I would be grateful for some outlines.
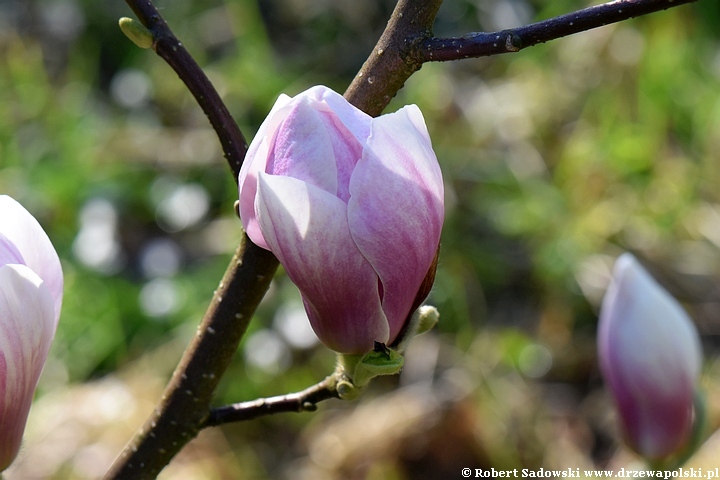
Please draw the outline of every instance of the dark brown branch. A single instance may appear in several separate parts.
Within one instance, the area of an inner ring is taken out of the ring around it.
[[[184,354],[155,411],[108,472],[105,478],[124,479],[153,479],[183,446],[197,434],[207,421],[210,414],[210,404],[217,385],[235,353],[258,304],[269,286],[277,265],[275,257],[268,251],[256,246],[245,236],[222,279],[196,335]]]
[[[457,38],[436,38],[432,36],[431,27],[442,0],[400,0],[384,32],[372,53],[344,95],[349,101],[373,116],[379,115],[411,75],[422,67],[423,63],[433,61],[445,61],[486,56],[515,52],[527,47],[602,26],[697,1],[693,0],[620,0],[592,7],[522,27],[491,33],[473,33]]]
[[[459,38],[429,38],[424,40],[418,48],[419,62],[445,61],[494,55],[513,52],[542,43],[599,27],[693,2],[698,0],[620,0],[595,6],[525,26],[489,33],[471,33]]]
[[[165,21],[154,6],[149,0],[126,0],[142,24],[152,33],[154,41],[152,47],[160,57],[164,59],[175,71],[188,88],[208,118],[219,138],[226,159],[236,182],[248,145],[242,133],[224,103],[208,78],[180,41],[175,36]]]
[[[308,412],[315,411],[319,402],[333,398],[339,398],[336,388],[336,379],[332,375],[323,381],[300,392],[283,395],[214,408],[203,427],[217,426],[222,424],[249,420],[263,416],[280,413],[291,412]]]
[[[431,36],[432,28],[437,12],[443,0],[399,0],[385,30],[373,51],[345,93],[345,98],[351,103],[372,116],[380,115],[390,101],[403,86],[408,78],[422,66],[422,62],[417,60],[417,55],[413,53],[418,51],[419,45],[427,38]]]

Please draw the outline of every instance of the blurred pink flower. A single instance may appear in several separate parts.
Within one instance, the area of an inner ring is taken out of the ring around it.
[[[36,386],[54,336],[62,304],[63,277],[59,259],[49,239],[37,221],[18,203],[8,196],[0,195],[0,472],[7,468],[17,455]]]
[[[318,85],[292,98],[284,95],[279,98],[252,143],[239,177],[240,215],[248,235],[256,244],[273,252],[302,293],[307,314],[318,337],[328,347],[342,353],[362,353],[372,350],[374,341],[390,344],[395,341],[412,312],[426,296],[432,283],[444,214],[442,175],[421,112],[414,104],[374,119],[348,103],[340,94]]]
[[[600,368],[617,406],[621,424],[629,446],[646,458],[656,460],[664,458],[680,450],[688,440],[693,420],[693,400],[702,362],[702,357],[699,336],[693,324],[683,309],[640,265],[631,254],[623,254],[615,263],[612,282],[602,304],[599,323],[598,341]]]

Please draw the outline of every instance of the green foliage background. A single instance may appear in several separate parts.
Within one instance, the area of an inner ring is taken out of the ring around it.
[[[391,103],[389,111],[414,102],[423,110],[446,181],[447,216],[437,281],[429,301],[441,311],[441,323],[407,361],[432,362],[425,374],[404,383],[430,382],[432,393],[414,395],[440,402],[436,409],[388,437],[397,441],[380,454],[362,445],[341,464],[322,467],[328,478],[458,478],[460,468],[561,468],[611,464],[623,455],[593,357],[596,313],[615,256],[632,250],[691,312],[703,337],[707,362],[706,384],[712,398],[717,347],[720,252],[720,6],[713,0],[701,2],[562,39],[511,55],[424,66]],[[241,234],[232,206],[237,193],[206,120],[175,74],[153,52],[136,48],[117,29],[118,17],[132,15],[123,1],[37,0],[0,2],[0,191],[22,202],[46,228],[64,263],[66,294],[60,326],[40,388],[36,411],[60,395],[120,377],[132,396],[141,396],[128,379],[137,363],[160,380],[167,378],[196,326]],[[157,3],[173,30],[209,74],[249,141],[280,93],[294,94],[318,83],[343,91],[372,49],[392,10],[393,2],[275,0],[179,1]],[[362,408],[400,391],[395,379],[378,383],[359,404],[323,403],[318,414],[290,415],[225,427],[199,440],[168,478],[296,478],[318,466],[312,443]],[[281,273],[247,335],[268,334],[282,345],[281,361],[263,366],[248,361],[244,344],[218,395],[218,405],[299,390],[323,378],[333,367],[333,355],[322,347],[290,348],[277,331],[277,313],[298,303],[294,288]],[[434,33],[449,36],[513,26],[502,23],[542,19],[586,6],[580,1],[485,1],[445,0]],[[113,207],[122,262],[102,272],[82,264],[76,252],[83,208],[100,199]],[[173,242],[181,268],[163,276],[178,297],[169,313],[150,316],[138,299],[152,278],[142,260],[148,244],[158,240]],[[54,478],[91,478],[105,467],[125,439],[86,434],[58,463]],[[186,185],[203,187],[209,206],[202,220],[186,228],[167,228],[157,210],[172,190]],[[104,446],[103,454],[81,462],[82,445]],[[365,422],[384,422],[376,405]],[[455,392],[440,401],[437,392]],[[24,462],[31,462],[32,439]]]

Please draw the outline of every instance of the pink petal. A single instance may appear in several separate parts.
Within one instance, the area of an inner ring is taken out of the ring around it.
[[[297,178],[306,181],[337,195],[345,201],[349,198],[348,187],[351,173],[362,154],[362,145],[369,134],[371,118],[348,103],[342,96],[324,87],[315,87],[292,98],[281,97],[251,144],[239,177],[240,214],[245,230],[253,241],[263,248],[267,247],[257,223],[253,202],[257,189],[257,174],[261,172]]]
[[[344,353],[363,353],[373,349],[373,341],[388,342],[388,325],[380,304],[376,274],[357,249],[350,235],[347,220],[347,206],[340,199],[314,186],[292,178],[260,174],[256,208],[260,224],[268,244],[285,268],[289,277],[301,291],[312,326],[321,341],[331,349]]]
[[[3,266],[7,264],[20,264],[24,266],[25,262],[21,254],[15,245],[3,235],[0,232],[0,266]]]
[[[27,267],[20,265],[7,265],[0,268],[0,471],[4,470],[17,455],[36,385],[46,359],[55,330],[55,317],[54,300],[50,290],[41,279]]]
[[[308,105],[307,100],[303,99],[293,104],[289,112],[278,128],[270,153],[265,172],[272,175],[292,177],[304,181],[333,194],[337,192],[337,174],[334,155],[332,137],[336,133],[328,131],[319,113]]]
[[[15,246],[24,259],[24,263],[43,280],[52,294],[55,302],[56,322],[59,317],[62,303],[63,281],[63,274],[58,256],[50,240],[36,219],[23,207],[16,201],[7,195],[0,195],[0,233]]]
[[[325,169],[336,174],[332,189],[324,187],[325,183],[311,181],[314,185],[319,186],[336,195],[347,203],[349,196],[349,185],[351,174],[362,155],[362,150],[369,135],[372,118],[352,105],[339,94],[324,86],[316,86],[296,96],[292,101],[306,103],[324,124],[324,129],[332,146],[334,167]],[[290,174],[290,176],[310,181],[308,178]],[[267,173],[282,174],[278,171],[266,170]],[[304,157],[294,156],[296,161]],[[320,126],[312,126],[316,131]]]
[[[348,204],[350,227],[355,243],[377,272],[383,287],[383,308],[390,323],[390,342],[398,334],[410,312],[415,297],[437,251],[444,215],[442,176],[419,109],[412,105],[391,114],[375,118],[372,123],[372,132],[362,158],[353,174],[350,185],[351,200]]]
[[[257,190],[257,177],[259,172],[265,172],[269,148],[278,127],[291,107],[287,106],[292,99],[286,95],[282,94],[275,103],[269,114],[260,127],[249,147],[238,177],[239,201],[239,210],[244,229],[254,243],[263,248],[269,249],[259,228],[255,214],[254,203]]]
[[[370,133],[372,118],[368,115],[348,102],[343,96],[325,86],[315,86],[300,95],[306,95],[317,100],[319,104],[315,104],[315,108],[333,113],[345,127],[356,138],[357,142],[364,145]]]
[[[353,172],[357,164],[362,157],[363,145],[357,141],[354,135],[341,123],[339,118],[333,114],[323,112],[320,117],[325,124],[328,131],[333,132],[330,136],[334,158],[334,171],[336,171],[336,184],[335,195],[346,203],[348,203],[350,197],[349,188],[350,180]]]

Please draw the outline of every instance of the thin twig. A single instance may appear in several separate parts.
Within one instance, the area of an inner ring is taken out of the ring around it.
[[[697,1],[698,0],[620,0],[591,7],[571,13],[521,27],[489,33],[481,32],[468,34],[458,38],[427,38],[419,46],[418,52],[420,62],[447,61],[516,52],[525,48],[584,31]]]
[[[329,376],[323,381],[300,392],[294,393],[218,407],[213,409],[203,427],[209,427],[229,423],[249,420],[263,416],[280,413],[291,412],[311,412],[316,410],[319,402],[333,398],[340,398],[336,389],[336,380],[333,376]]]
[[[214,87],[201,68],[173,33],[166,22],[151,1],[145,0],[126,0],[142,24],[152,33],[154,41],[152,47],[160,57],[164,59],[175,71],[188,88],[206,115],[219,138],[225,157],[237,183],[238,175],[248,147],[246,140]]]

